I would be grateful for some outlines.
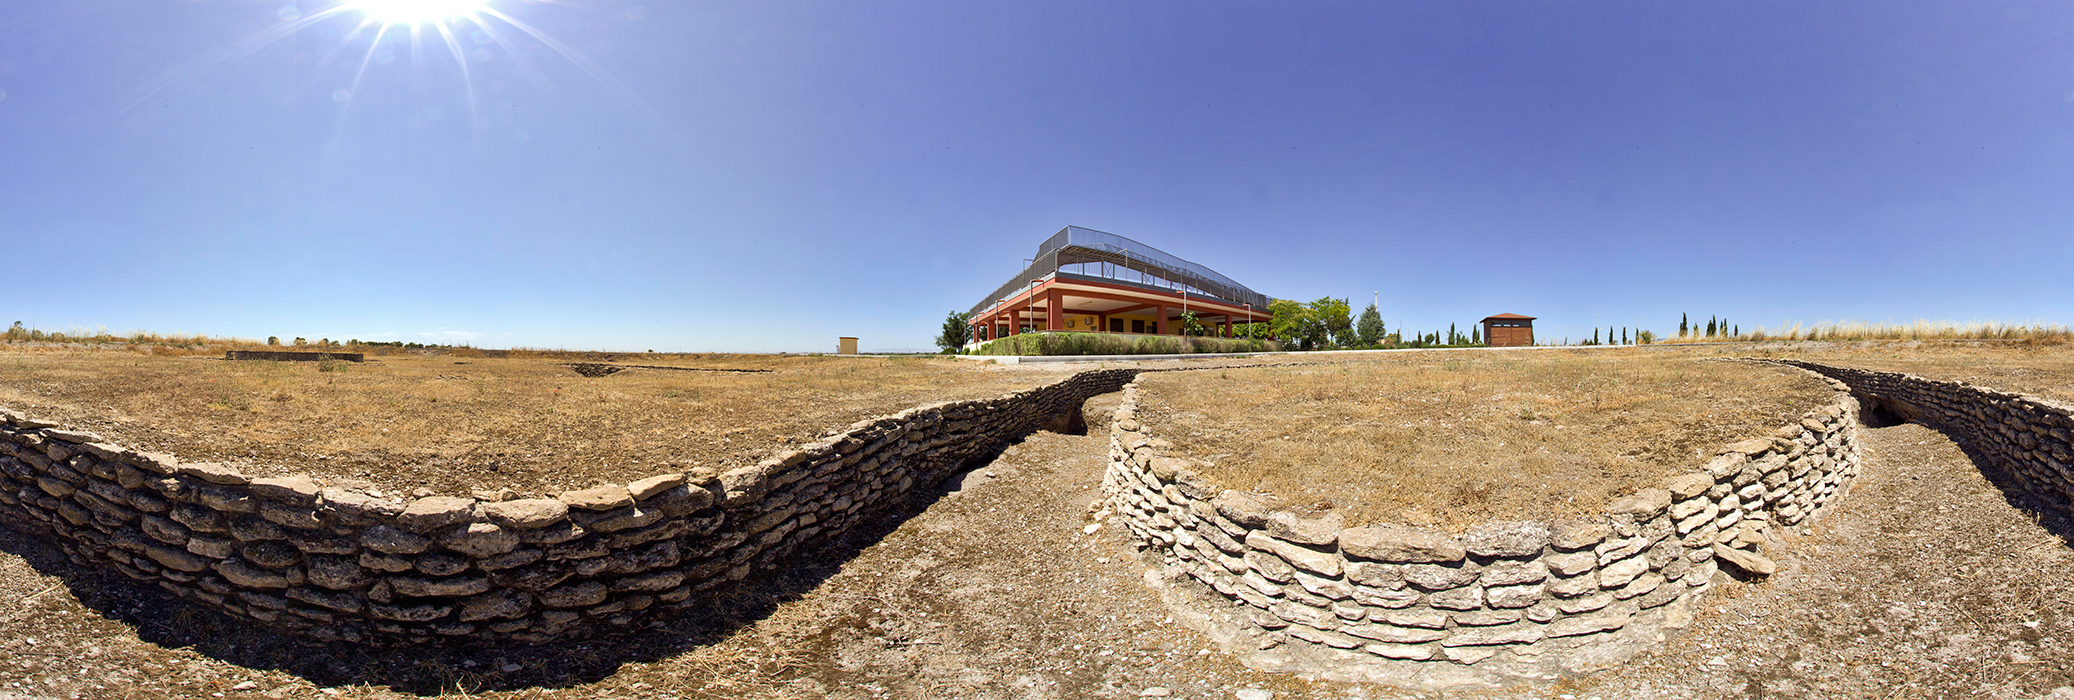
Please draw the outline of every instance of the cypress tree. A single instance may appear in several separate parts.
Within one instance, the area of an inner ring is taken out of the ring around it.
[[[1480,327],[1472,325],[1472,332],[1470,340],[1471,344],[1480,344],[1483,342],[1480,335]]]
[[[1599,344],[1599,337],[1598,330],[1595,326],[1594,331],[1594,335],[1591,344],[1595,345]]]
[[[1687,316],[1681,312],[1681,321],[1679,327],[1679,335],[1683,336],[1688,333],[1689,327]]]

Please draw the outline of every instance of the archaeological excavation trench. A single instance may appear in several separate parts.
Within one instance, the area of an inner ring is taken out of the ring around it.
[[[407,644],[443,640],[540,642],[650,627],[719,589],[813,553],[825,540],[1099,395],[1125,387],[1136,370],[1102,370],[996,399],[921,407],[869,422],[786,456],[723,474],[663,474],[616,486],[496,503],[437,496],[404,501],[323,486],[302,477],[248,477],[231,468],[139,453],[13,414],[0,438],[0,509],[9,524],[59,544],[77,563],[144,581],[211,608],[312,638],[375,644]],[[1458,537],[1401,527],[1355,527],[1202,482],[1136,423],[1128,400],[1111,423],[1112,458],[1105,484],[1114,513],[1132,534],[1197,587],[1177,591],[1169,603],[1199,612],[1201,627],[1266,666],[1330,676],[1435,686],[1605,668],[1683,626],[1718,568],[1759,568],[1767,529],[1808,523],[1844,493],[1855,468],[1855,414],[1861,402],[1937,427],[2001,461],[2044,501],[2068,503],[2067,410],[2043,402],[1950,383],[1798,363],[1851,389],[1790,432],[1737,442],[1700,470],[1620,500],[1600,522],[1488,523]]]

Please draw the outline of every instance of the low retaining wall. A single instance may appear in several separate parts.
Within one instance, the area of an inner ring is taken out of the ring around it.
[[[1086,371],[1062,382],[997,398],[920,407],[854,425],[842,434],[758,464],[724,473],[695,469],[542,498],[494,502],[439,496],[403,501],[383,493],[334,487],[303,476],[254,478],[222,465],[138,452],[0,410],[0,521],[51,539],[82,566],[114,570],[216,609],[317,639],[380,643],[421,643],[441,639],[540,641],[655,625],[677,608],[702,601],[700,593],[772,568],[870,516],[901,504],[915,488],[931,488],[964,464],[1135,378],[1137,369]]]
[[[1698,469],[1614,502],[1601,519],[1585,522],[1491,522],[1471,527],[1461,536],[1396,524],[1346,528],[1336,511],[1303,512],[1264,495],[1221,489],[1195,473],[1196,463],[1171,456],[1172,443],[1146,434],[1136,418],[1138,388],[1129,384],[1111,427],[1112,449],[1104,484],[1111,508],[1136,538],[1163,558],[1171,580],[1198,582],[1193,599],[1176,603],[1254,665],[1342,680],[1364,680],[1423,687],[1492,683],[1517,677],[1542,678],[1612,666],[1690,623],[1694,601],[1709,591],[1719,558],[1760,570],[1770,563],[1755,554],[1772,525],[1801,525],[1837,500],[1858,470],[1857,401],[1840,389],[1833,402],[1773,434],[1734,443]]]
[[[2024,490],[2047,506],[2074,518],[2074,416],[2074,407],[2041,398],[2000,391],[1956,381],[1934,380],[1914,375],[1830,366],[1806,361],[1782,360],[1781,364],[1802,368],[1837,380],[1901,418],[1925,424],[1986,456]]]

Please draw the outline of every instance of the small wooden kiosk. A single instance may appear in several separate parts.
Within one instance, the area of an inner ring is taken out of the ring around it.
[[[1487,317],[1482,320],[1485,344],[1491,347],[1503,347],[1530,346],[1534,344],[1532,323],[1536,318],[1510,313],[1504,313]]]

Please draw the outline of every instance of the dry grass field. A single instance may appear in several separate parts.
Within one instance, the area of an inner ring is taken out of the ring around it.
[[[0,406],[97,434],[132,448],[240,465],[256,475],[299,472],[336,480],[359,480],[402,492],[423,488],[453,494],[508,487],[531,494],[634,479],[667,470],[666,464],[728,468],[754,462],[785,446],[803,444],[862,419],[932,402],[992,397],[1053,381],[1074,369],[1056,366],[1003,366],[928,357],[879,358],[721,355],[620,356],[620,363],[758,372],[675,371],[639,368],[593,378],[575,373],[566,357],[505,358],[398,352],[356,363],[226,361],[221,352],[180,356],[112,349],[87,350],[0,346]]]
[[[1875,370],[1910,373],[1935,379],[1954,380],[2051,399],[2063,403],[2074,404],[2074,344],[2062,339],[2003,341],[1884,341],[1759,343],[1741,346],[1742,356],[1796,358]]]
[[[1206,475],[1232,488],[1276,494],[1302,505],[1330,505],[1354,522],[1396,522],[1450,528],[1497,519],[1545,519],[1585,516],[1614,499],[1703,463],[1717,449],[1742,438],[1770,433],[1827,402],[1832,392],[1824,383],[1798,370],[1702,358],[1715,348],[1489,351],[1356,355],[1326,366],[1257,368],[1147,376],[1139,416],[1153,435],[1173,440],[1182,452],[1209,462]]]
[[[615,698],[1141,697],[1157,686],[1177,697],[1228,698],[1270,687],[1277,699],[1426,698],[1432,695],[1255,672],[1172,622],[1143,581],[1144,566],[1115,527],[1085,534],[1108,439],[1039,433],[992,461],[951,494],[931,493],[772,581],[756,581],[666,630],[632,638],[535,646],[377,650],[288,639],[115,578],[79,569],[27,534],[0,531],[0,613],[0,697],[401,699],[418,697]],[[397,353],[327,371],[311,363],[223,362],[220,353],[0,347],[0,405],[92,430],[127,444],[204,458],[446,492],[502,486],[548,491],[651,472],[656,462],[723,464],[746,461],[857,419],[922,403],[1000,394],[1109,364],[997,366],[947,360],[744,356],[501,357]],[[1337,504],[1351,516],[1442,526],[1503,516],[1548,519],[1586,512],[1750,432],[1767,432],[1827,398],[1829,389],[1800,372],[1711,358],[1793,357],[1967,381],[2063,399],[2074,396],[2074,348],[2046,343],[1799,342],[1672,347],[1281,355],[1215,364],[1313,363],[1148,374],[1141,418],[1155,433],[1217,463],[1226,484]],[[1678,697],[2033,697],[2067,681],[2067,589],[2066,550],[2011,507],[2000,530],[1957,520],[2006,503],[1951,444],[1942,462],[1912,454],[1935,435],[1907,426],[1870,430],[1868,480],[1814,534],[1783,554],[1784,570],[1770,582],[1726,584],[1683,638],[1620,669],[1546,685],[1450,692],[1447,697],[1636,700]],[[567,366],[578,361],[770,371],[766,373],[634,370],[588,379]],[[1936,479],[1955,473],[1980,481],[1968,492]],[[1130,363],[1145,368],[1207,367],[1199,361]]]

